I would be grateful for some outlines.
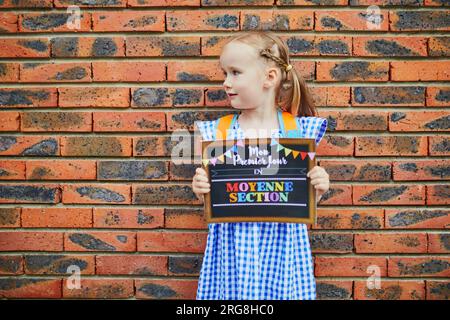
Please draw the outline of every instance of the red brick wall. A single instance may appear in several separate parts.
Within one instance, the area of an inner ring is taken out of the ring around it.
[[[177,129],[193,129],[193,121],[217,118],[231,109],[221,87],[223,79],[217,60],[224,39],[237,30],[272,29],[288,42],[294,63],[310,84],[321,116],[329,118],[329,129],[318,150],[320,164],[330,173],[331,187],[318,206],[318,224],[311,232],[319,299],[449,299],[450,254],[449,225],[449,133],[450,70],[449,11],[445,0],[301,0],[255,1],[195,0],[0,0],[0,252],[0,297],[17,298],[194,298],[206,237],[202,208],[189,188],[196,164],[175,165],[169,160],[175,141],[171,141],[171,132]],[[80,4],[82,13],[79,30],[68,28],[66,6]],[[367,27],[367,7],[372,3],[380,6],[382,20],[377,30]],[[382,289],[366,290],[367,267],[379,266]],[[79,266],[82,274],[81,289],[69,289],[66,284],[70,264]]]

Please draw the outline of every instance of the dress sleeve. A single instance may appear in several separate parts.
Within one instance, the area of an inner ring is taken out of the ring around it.
[[[302,131],[302,135],[306,138],[314,138],[317,146],[319,144],[325,134],[327,127],[327,119],[318,117],[298,117],[299,126]]]
[[[215,135],[216,127],[217,120],[214,120],[210,121],[195,121],[195,124],[199,131],[201,136],[202,140],[207,141],[212,141],[215,139]]]

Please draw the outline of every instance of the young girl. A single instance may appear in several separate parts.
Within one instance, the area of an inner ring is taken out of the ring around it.
[[[214,121],[197,121],[196,124],[205,142],[217,139],[231,139],[280,137],[314,138],[318,145],[326,130],[327,122],[325,118],[315,117],[316,113],[310,93],[301,77],[289,62],[289,50],[285,43],[275,34],[265,31],[251,31],[240,33],[226,42],[220,57],[220,64],[225,74],[224,88],[230,99],[231,107],[240,110],[239,114],[226,116]],[[210,223],[206,247],[197,290],[197,299],[231,299],[235,300],[250,299],[254,300],[269,299],[316,299],[316,289],[310,245],[306,225],[294,223],[252,222],[241,223]],[[306,174],[316,191],[317,201],[329,188],[329,176],[323,168],[316,166]],[[207,175],[203,168],[197,168],[192,185],[193,191],[200,200],[204,199],[204,194],[210,191]],[[297,125],[297,129],[286,133],[287,120]]]

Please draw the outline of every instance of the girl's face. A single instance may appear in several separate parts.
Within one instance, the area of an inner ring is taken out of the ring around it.
[[[263,64],[259,60],[255,49],[246,44],[238,42],[230,42],[224,48],[220,57],[220,65],[224,73],[225,79],[223,85],[230,101],[232,107],[238,109],[253,109],[262,106],[267,100],[267,90],[264,90],[264,83],[265,77]]]

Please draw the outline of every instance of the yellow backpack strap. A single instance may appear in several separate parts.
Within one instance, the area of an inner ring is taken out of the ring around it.
[[[226,130],[229,129],[232,122],[233,118],[235,115],[234,114],[230,114],[219,118],[216,130],[216,139],[214,140],[226,140],[227,135],[225,134],[227,133]]]
[[[297,130],[297,122],[295,118],[290,112],[284,111],[282,114],[285,130],[287,132],[293,130]]]

